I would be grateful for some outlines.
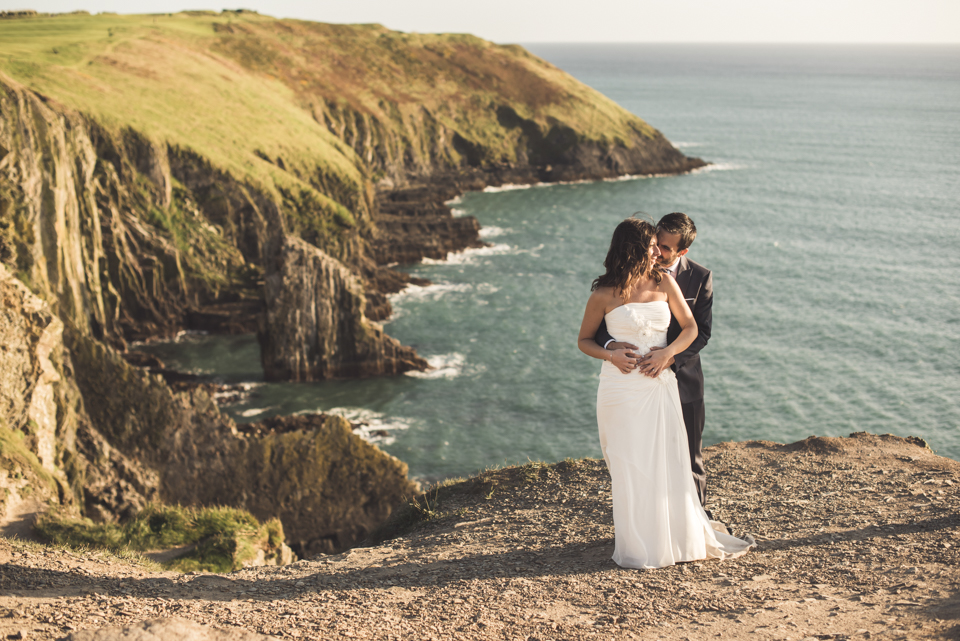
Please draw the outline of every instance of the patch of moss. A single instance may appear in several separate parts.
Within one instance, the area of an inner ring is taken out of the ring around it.
[[[261,524],[247,511],[226,507],[193,508],[178,506],[151,505],[125,524],[95,523],[88,519],[77,519],[52,511],[41,517],[35,525],[36,532],[47,541],[66,546],[141,551],[194,546],[183,555],[163,564],[164,568],[182,571],[228,572],[241,568],[246,563],[256,558],[261,549],[267,559],[277,555],[284,540],[282,525],[276,518]]]
[[[53,476],[43,467],[38,458],[24,443],[26,436],[22,431],[9,429],[4,421],[0,420],[0,468],[6,471],[11,478],[25,478],[40,485],[42,489],[57,495],[58,485]],[[28,485],[23,488],[20,493],[31,493],[41,488]]]

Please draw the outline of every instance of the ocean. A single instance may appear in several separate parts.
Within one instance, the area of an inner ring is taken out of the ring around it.
[[[854,431],[920,436],[939,454],[960,460],[960,86],[960,46],[533,44],[526,47],[645,119],[683,151],[713,164],[688,175],[521,188],[509,186],[465,195],[451,203],[456,215],[475,215],[490,246],[403,268],[435,284],[409,288],[393,298],[395,313],[384,328],[436,366],[431,372],[383,379],[296,384],[263,384],[256,338],[185,335],[177,342],[143,346],[171,366],[250,387],[250,397],[224,409],[239,422],[304,411],[334,412],[363,423],[368,438],[409,464],[412,475],[429,481],[511,463],[600,455],[594,412],[599,363],[578,351],[575,341],[591,280],[600,273],[611,233],[620,220],[638,212],[654,221],[673,210],[690,214],[700,231],[688,257],[712,269],[715,283],[714,333],[702,356],[706,385],[705,444],[758,439],[787,443],[813,435],[844,436]]]

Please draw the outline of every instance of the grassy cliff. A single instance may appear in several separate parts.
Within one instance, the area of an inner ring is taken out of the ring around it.
[[[257,452],[259,478],[287,488],[282,472],[295,468],[283,527],[305,549],[351,545],[384,518],[410,486],[403,463],[350,445],[354,438],[312,429],[250,441],[236,434],[205,393],[180,392],[122,359],[128,341],[173,335],[182,329],[260,333],[266,377],[278,380],[397,374],[428,365],[375,324],[391,313],[385,293],[400,289],[408,277],[385,266],[481,245],[475,219],[453,217],[443,202],[457,192],[505,182],[549,181],[685,171],[703,163],[680,154],[660,133],[598,93],[517,46],[501,46],[467,35],[400,34],[377,25],[332,25],[271,18],[242,10],[151,15],[0,15],[0,293],[13,302],[0,313],[0,334],[19,350],[18,365],[0,376],[0,417],[9,428],[8,459],[27,470],[16,449],[22,443],[57,483],[49,498],[102,522],[128,519],[156,500],[206,506],[223,499],[193,473],[200,470],[226,479],[240,451]],[[262,484],[228,502],[270,519],[269,490]],[[323,496],[299,491],[327,463],[333,479]],[[359,510],[326,510],[322,529],[315,524],[318,506],[356,503],[349,489],[365,493]],[[312,447],[327,438],[344,447]]]
[[[375,25],[336,25],[276,19],[245,11],[146,15],[62,14],[0,19],[0,260],[84,331],[116,339],[173,333],[208,305],[261,300],[260,280],[287,235],[302,238],[354,271],[372,289],[397,289],[396,276],[385,277],[377,264],[414,260],[479,243],[474,222],[452,220],[445,209],[431,210],[426,201],[443,201],[434,192],[397,198],[383,192],[440,182],[455,190],[502,182],[597,178],[622,174],[680,172],[703,163],[683,156],[655,129],[571,76],[517,46],[501,46],[464,34],[403,34]],[[390,312],[384,299],[369,300],[368,313],[379,320]]]
[[[516,45],[500,46],[466,34],[402,34],[377,25],[335,25],[274,18],[243,12],[200,12],[135,16],[73,14],[0,21],[0,70],[14,80],[115,127],[131,127],[153,139],[193,149],[223,169],[271,189],[294,190],[306,182],[331,199],[319,202],[344,215],[356,208],[363,167],[396,175],[398,167],[421,171],[439,167],[549,162],[551,153],[584,141],[625,148],[659,136],[653,128],[589,87]],[[520,138],[530,138],[530,144],[517,146]]]

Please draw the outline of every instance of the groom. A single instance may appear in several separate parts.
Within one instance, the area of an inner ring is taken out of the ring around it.
[[[692,344],[668,363],[676,374],[684,421],[688,438],[693,476],[701,504],[705,506],[706,475],[703,463],[702,436],[704,425],[704,384],[699,352],[706,346],[711,334],[713,293],[712,272],[685,257],[697,233],[693,221],[684,213],[671,213],[662,217],[657,226],[658,245],[661,252],[659,263],[661,269],[672,274],[680,288],[697,324],[699,334]],[[595,338],[597,343],[607,348],[616,350],[612,361],[622,372],[627,373],[638,367],[645,374],[652,369],[647,356],[640,358],[633,350],[638,348],[632,344],[615,342],[607,331],[605,323],[601,323]],[[667,336],[668,343],[676,339],[682,329],[672,317]]]

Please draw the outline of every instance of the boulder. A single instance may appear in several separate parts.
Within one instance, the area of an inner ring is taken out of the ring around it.
[[[335,553],[356,545],[385,521],[404,498],[415,495],[419,490],[418,485],[407,478],[407,465],[354,434],[349,423],[341,417],[325,415],[301,415],[280,417],[242,427],[245,432],[258,434],[244,444],[231,483],[245,494],[235,500],[260,519],[277,516],[282,522],[288,543],[305,558],[322,553]]]

